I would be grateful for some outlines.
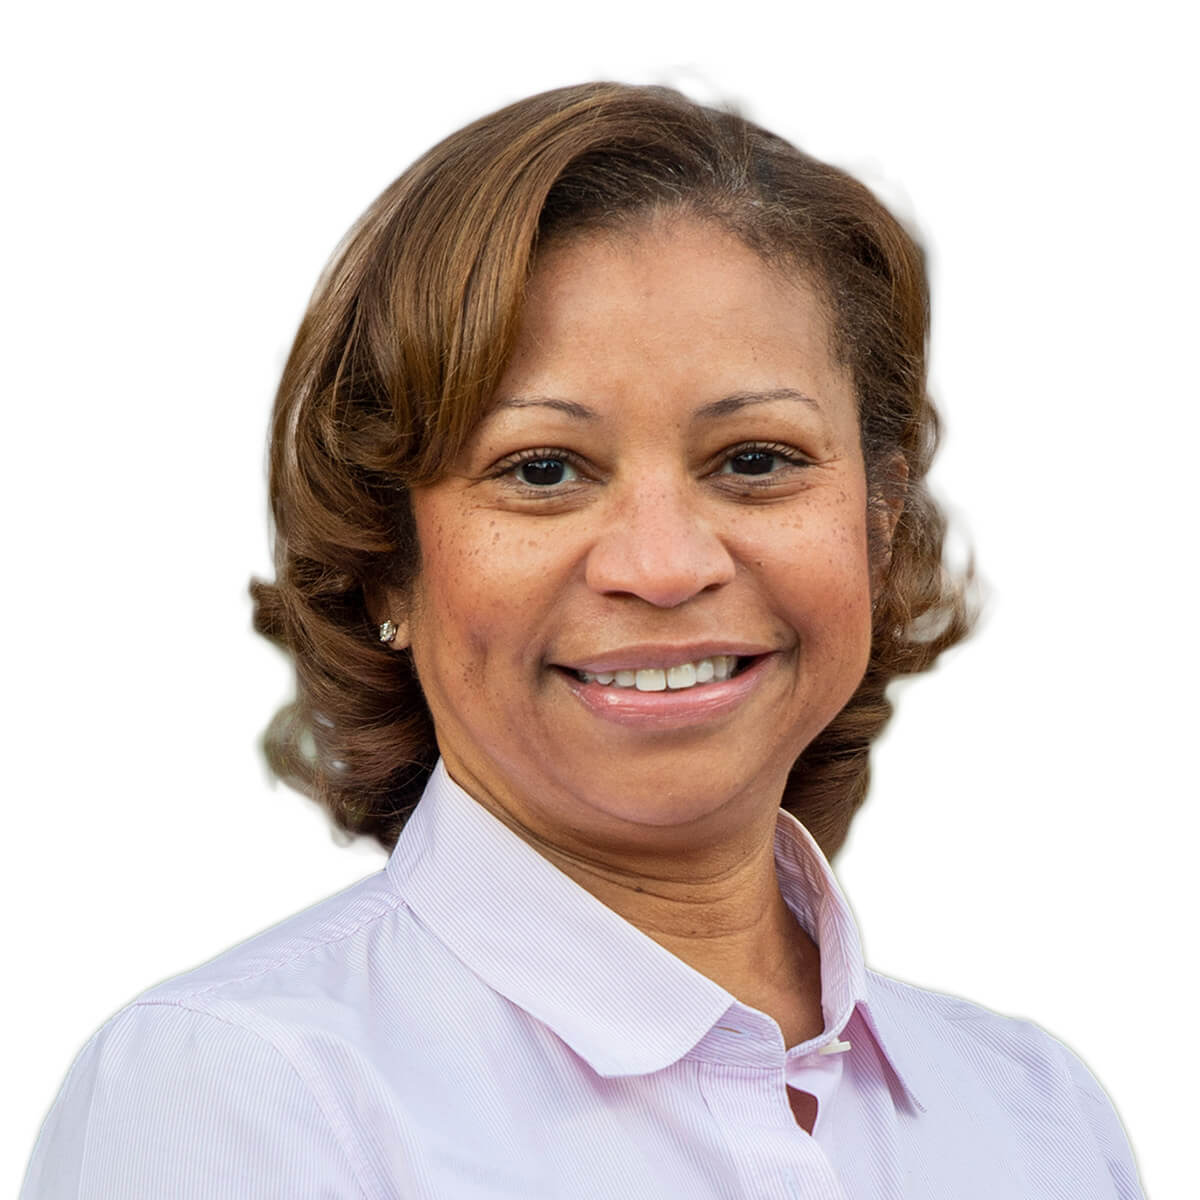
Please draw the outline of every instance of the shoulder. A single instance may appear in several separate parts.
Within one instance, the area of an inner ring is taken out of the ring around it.
[[[297,986],[318,986],[371,947],[382,931],[391,936],[396,922],[404,923],[408,916],[398,895],[387,886],[385,872],[379,871],[240,943],[203,964],[155,986],[140,995],[132,1004],[179,1004],[202,1008],[225,1001],[247,1000]]]
[[[962,998],[916,986],[872,971],[867,972],[871,1008],[888,1035],[897,1043],[897,1052],[912,1063],[918,1056],[944,1077],[967,1074],[988,1082],[996,1090],[1020,1089],[1025,1094],[1055,1095],[1076,1089],[1075,1055],[1040,1026],[1030,1020],[1009,1016]]]
[[[124,1022],[168,1022],[170,1009],[188,1013],[246,1033],[275,1050],[332,1107],[345,1075],[369,1072],[378,1053],[379,1025],[399,1018],[410,1028],[420,1028],[424,1009],[431,1006],[429,976],[446,953],[416,919],[382,870],[281,922],[194,969],[146,990],[119,1015]]]
[[[902,1021],[915,1036],[922,1034],[931,1035],[938,1040],[986,1047],[1005,1057],[1039,1056],[1053,1040],[1042,1028],[1031,1021],[1006,1015],[964,998],[922,987],[868,969],[866,973],[870,1003],[895,1021]]]
[[[1031,1020],[1004,1015],[968,1000],[923,988],[867,970],[869,1004],[889,1053],[894,1055],[906,1078],[915,1081],[918,1095],[929,1104],[969,1100],[1009,1126],[1037,1136],[1087,1143],[1102,1159],[1120,1197],[1142,1197],[1136,1166],[1124,1129],[1108,1095],[1087,1066],[1067,1046]]]
[[[399,972],[415,930],[405,908],[379,872],[223,953],[202,966],[149,989],[103,1024],[79,1053],[44,1124],[29,1167],[23,1199],[138,1194],[184,1197],[225,1194],[232,1162],[238,1164],[238,1195],[282,1196],[298,1192],[355,1196],[374,1195],[329,1072],[319,1067],[321,1047],[360,1040],[355,1026],[369,1021],[370,993],[382,977]]]
[[[369,1195],[353,1147],[326,1104],[283,1053],[252,1032],[199,1011],[173,1004],[135,1003],[113,1016],[88,1042],[75,1061],[43,1125],[27,1174],[21,1200],[48,1200],[125,1195],[170,1195],[184,1200],[223,1194],[282,1198],[314,1182],[318,1193],[362,1197]]]
[[[1002,1014],[970,1000],[917,986],[868,970],[867,975],[871,1005],[896,1039],[908,1047],[920,1046],[927,1058],[932,1052],[933,1060],[954,1061],[976,1073],[1027,1084],[1041,1080],[1044,1087],[1052,1090],[1073,1079],[1071,1063],[1077,1061],[1071,1051],[1033,1021]]]

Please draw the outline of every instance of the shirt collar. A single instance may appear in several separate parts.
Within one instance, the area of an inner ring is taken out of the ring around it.
[[[683,962],[579,886],[457,785],[439,760],[415,811],[406,824],[386,868],[390,881],[417,918],[486,984],[550,1028],[602,1076],[643,1074],[667,1067],[695,1047],[736,1000],[730,993]],[[819,846],[799,821],[781,809],[774,838],[778,877],[787,904],[821,949],[822,1002],[828,1030],[842,1030],[857,1006],[907,1091],[868,1001],[866,972],[855,922]]]

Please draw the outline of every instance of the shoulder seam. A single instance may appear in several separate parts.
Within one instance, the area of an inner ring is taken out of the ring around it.
[[[899,991],[916,993],[923,997],[930,997],[962,1011],[943,1013],[945,1021],[964,1022],[988,1018],[1007,1024],[1016,1024],[1034,1029],[1045,1035],[1046,1031],[1035,1021],[1030,1018],[996,1010],[960,994],[922,986],[868,969],[867,973],[872,981]]]
[[[149,989],[130,1003],[135,1004],[147,1003],[178,1004],[186,1008],[186,1000],[201,997],[221,989],[250,981],[326,947],[333,946],[357,933],[370,924],[394,912],[405,904],[403,898],[398,895],[378,911],[364,918],[352,927],[337,935],[291,951],[242,974],[214,981],[181,994],[178,999],[171,998],[160,1000],[152,994],[160,990],[169,991],[174,980],[169,979]],[[181,978],[190,973],[186,971],[176,978]],[[208,964],[201,964],[198,971]]]

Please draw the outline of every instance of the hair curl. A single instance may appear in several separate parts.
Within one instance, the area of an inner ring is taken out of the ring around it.
[[[774,268],[803,274],[820,289],[831,312],[836,353],[854,378],[871,506],[885,505],[903,486],[903,508],[889,547],[876,535],[870,546],[877,577],[870,662],[855,695],[795,762],[782,800],[833,858],[868,790],[870,748],[894,712],[885,690],[893,679],[924,671],[972,629],[971,567],[956,575],[942,563],[946,520],[924,483],[938,441],[939,417],[925,390],[929,305],[922,249],[863,184],[733,113],[702,106],[669,89],[595,82],[536,95],[482,118],[437,144],[385,190],[350,231],[319,281],[288,358],[275,402],[270,449],[270,494],[275,533],[276,582],[251,581],[255,629],[291,655],[297,674],[297,698],[277,713],[263,740],[273,773],[325,807],[338,828],[391,848],[418,800],[438,753],[431,719],[408,653],[390,651],[378,641],[366,601],[376,588],[408,586],[420,567],[408,492],[441,476],[481,419],[514,344],[524,291],[541,245],[579,231],[636,222],[656,213],[685,213],[732,231]]]

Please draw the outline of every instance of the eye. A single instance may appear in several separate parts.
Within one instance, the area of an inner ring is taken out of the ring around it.
[[[727,453],[718,474],[744,476],[765,476],[777,474],[785,469],[807,466],[809,461],[792,448],[780,445],[763,444],[736,447]]]
[[[754,450],[741,452],[729,458],[723,466],[728,469],[728,473],[748,475],[759,475],[766,474],[773,470],[778,456],[764,451]]]
[[[565,482],[571,482],[577,477],[572,467],[561,459],[547,458],[539,458],[521,463],[516,469],[517,478],[524,483],[535,486],[550,486]]]
[[[531,488],[548,489],[561,484],[579,482],[580,476],[575,466],[563,454],[542,450],[528,452],[522,457],[503,465],[502,471],[513,475],[517,483]]]

